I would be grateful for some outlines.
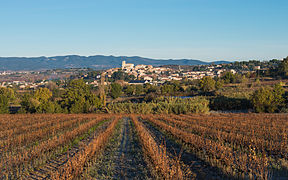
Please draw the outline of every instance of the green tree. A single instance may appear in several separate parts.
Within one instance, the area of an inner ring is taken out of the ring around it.
[[[0,94],[6,96],[8,99],[8,101],[11,101],[15,99],[16,98],[14,90],[11,88],[0,87]]]
[[[124,90],[124,91],[127,95],[131,95],[130,96],[134,94],[136,89],[135,85],[127,85]]]
[[[52,92],[47,88],[40,88],[35,91],[34,96],[35,101],[38,101],[39,103],[35,108],[37,113],[54,113],[55,111],[56,105],[57,104],[50,101],[52,96]]]
[[[146,94],[153,93],[154,93],[158,92],[159,88],[158,87],[148,83],[144,84],[144,90]]]
[[[275,85],[273,89],[271,88],[267,88],[261,87],[261,88],[257,90],[252,94],[251,101],[256,112],[267,112],[272,113],[278,110],[282,106],[285,99],[283,98],[284,91],[283,87],[282,87],[278,84],[276,85]]]
[[[90,105],[88,101],[87,103],[85,100],[85,97],[81,96],[82,97],[76,98],[78,99],[74,101],[76,102],[70,105],[72,106],[69,108],[70,113],[87,113],[88,110]]]
[[[36,108],[36,113],[61,113],[62,111],[61,106],[56,102],[48,101],[44,101],[46,102],[41,102]]]
[[[134,75],[129,75],[121,70],[117,70],[119,71],[114,72],[111,76],[113,82],[117,81],[118,80],[130,81],[136,78],[135,77]]]
[[[97,77],[97,76],[101,75],[101,71],[90,71],[89,73],[88,71],[87,78],[88,79],[96,79]]]
[[[236,81],[236,77],[232,72],[228,71],[226,73],[225,71],[222,75],[221,73],[221,79],[223,79],[225,83],[235,83]]]
[[[199,85],[201,90],[205,92],[209,92],[215,90],[215,80],[208,76],[204,76],[206,77],[203,77],[200,81]]]
[[[224,84],[224,80],[220,79],[218,79],[215,84],[215,87],[217,90],[222,88]]]
[[[9,113],[9,102],[8,97],[2,94],[0,94],[0,114]]]
[[[275,83],[273,90],[274,102],[276,103],[275,106],[278,106],[283,105],[283,104],[285,100],[283,96],[285,92],[284,88],[280,85],[282,84],[281,82],[276,84]]]
[[[3,113],[9,113],[9,102],[13,101],[15,99],[15,95],[14,90],[10,88],[0,87],[0,114]]]
[[[63,109],[64,109],[71,113],[84,113],[93,112],[100,108],[101,108],[101,102],[99,98],[94,94],[91,91],[90,87],[81,79],[79,80],[73,80],[68,83],[67,88],[62,96],[62,104],[61,102]]]
[[[111,85],[111,89],[110,94],[113,99],[115,99],[121,96],[122,92],[122,86],[120,84],[116,83],[112,83]]]
[[[40,88],[36,90],[34,94],[34,98],[40,102],[47,102],[52,96],[52,92],[47,88]]]
[[[22,97],[21,100],[20,105],[21,103],[21,108],[22,110],[20,111],[30,113],[36,113],[37,109],[36,111],[37,107],[41,104],[40,103],[39,101],[35,99],[33,95],[29,93],[25,93]]]
[[[287,57],[283,59],[279,65],[278,70],[278,75],[279,75],[284,78],[288,78],[288,55]]]
[[[61,112],[61,108],[59,104],[56,102],[51,101],[52,93],[48,88],[39,88],[32,94],[27,93],[22,96],[21,101],[21,112],[36,113],[50,113]]]
[[[165,84],[163,85],[162,85],[160,89],[161,89],[161,94],[164,95],[172,95],[170,94],[174,93],[174,86],[169,84]]]
[[[136,85],[135,90],[135,95],[139,96],[140,95],[142,94],[143,90],[143,86],[141,85]]]

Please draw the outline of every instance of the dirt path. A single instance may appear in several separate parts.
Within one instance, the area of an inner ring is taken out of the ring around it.
[[[140,120],[149,130],[154,138],[158,144],[165,144],[167,148],[167,151],[174,156],[179,156],[177,155],[181,154],[181,160],[184,164],[188,166],[192,172],[196,173],[196,179],[226,179],[233,179],[233,178],[225,176],[220,169],[211,166],[207,163],[200,159],[194,154],[182,147],[182,145],[176,142],[170,137],[162,132],[157,128],[155,127],[150,123],[145,120]]]
[[[89,171],[89,177],[95,179],[151,179],[151,175],[147,167],[147,165],[144,159],[142,149],[140,144],[138,141],[137,135],[133,126],[131,119],[127,118],[123,118],[120,122],[119,127],[117,127],[117,130],[113,136],[110,142],[105,149],[103,154],[101,158],[93,166]]]
[[[26,175],[25,175],[23,179],[29,179],[38,180],[49,179],[51,171],[56,171],[60,168],[67,163],[68,159],[72,157],[80,151],[86,145],[87,145],[96,137],[107,128],[111,121],[107,121],[97,127],[95,131],[88,136],[87,138],[80,140],[80,142],[74,145],[68,149],[68,151],[61,154],[58,154],[55,158],[48,160],[45,164],[40,167],[36,168],[30,172]]]

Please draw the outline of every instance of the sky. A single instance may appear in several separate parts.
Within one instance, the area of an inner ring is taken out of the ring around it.
[[[0,57],[24,57],[69,55],[73,54],[86,56],[95,55],[138,56],[160,59],[180,59],[184,58],[208,61],[223,60],[269,60],[274,58],[281,59],[288,56],[288,0],[0,0]]]

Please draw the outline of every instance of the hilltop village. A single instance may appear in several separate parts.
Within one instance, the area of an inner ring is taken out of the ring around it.
[[[55,69],[54,70],[34,71],[0,71],[0,87],[12,87],[20,89],[34,89],[47,86],[50,81],[62,81],[79,78],[87,80],[87,84],[97,87],[100,82],[101,76],[104,72],[106,79],[105,84],[110,84],[109,78],[113,78],[114,75],[120,72],[128,75],[129,76],[124,83],[129,84],[145,84],[147,83],[155,85],[159,85],[169,81],[193,80],[200,79],[207,76],[213,78],[219,77],[225,72],[230,72],[233,74],[261,73],[276,65],[281,61],[277,60],[272,60],[263,62],[257,61],[237,62],[226,64],[195,65],[191,66],[169,65],[154,67],[151,65],[135,65],[122,60],[122,64],[120,68],[113,68],[106,70],[98,71],[88,68]]]
[[[126,63],[126,61],[122,61],[122,65],[121,68],[112,68],[105,71],[104,73],[107,78],[112,78],[114,73],[120,72],[124,72],[133,79],[125,83],[130,84],[145,84],[147,83],[155,85],[159,85],[169,81],[193,80],[200,79],[207,76],[213,78],[220,77],[222,72],[232,72],[230,73],[235,74],[238,72],[233,68],[233,64],[220,64],[216,65],[214,64],[208,65],[188,66],[170,65],[158,67],[154,67],[151,65],[135,65],[130,63]],[[246,70],[237,71],[240,73],[256,72],[256,70],[260,70],[262,66],[253,66],[252,70],[248,70],[248,66]],[[91,82],[92,85],[98,86],[99,81],[96,80],[101,78],[101,75],[97,75],[95,81]],[[89,78],[89,74],[86,74],[81,77],[84,78]]]
[[[165,98],[189,98],[188,107],[177,106],[178,100],[173,101],[176,109],[170,109],[169,112],[192,112],[186,110],[193,106],[189,105],[191,97],[196,98],[194,105],[204,105],[193,110],[205,109],[218,110],[234,110],[249,111],[252,109],[256,112],[286,112],[288,108],[286,104],[288,92],[288,57],[282,60],[237,62],[225,64],[215,64],[188,66],[170,65],[155,67],[151,65],[137,65],[122,61],[120,68],[113,68],[105,70],[98,70],[86,68],[74,69],[59,69],[34,72],[3,72],[0,76],[0,93],[1,94],[0,105],[2,101],[5,112],[28,112],[32,113],[39,112],[56,112],[71,113],[96,112],[100,111],[107,112],[123,112],[127,110],[126,106],[138,106],[132,103],[140,103],[139,106],[132,109],[141,111],[157,113],[167,109],[166,105],[159,109],[157,103],[165,102]],[[142,103],[156,103],[143,109]],[[262,99],[268,101],[262,102]],[[14,107],[18,109],[13,110]]]

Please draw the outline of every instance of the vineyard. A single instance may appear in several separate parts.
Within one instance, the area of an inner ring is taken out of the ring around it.
[[[0,115],[0,179],[288,179],[288,114],[202,114],[180,115],[153,115],[81,114],[43,114],[23,115]]]

